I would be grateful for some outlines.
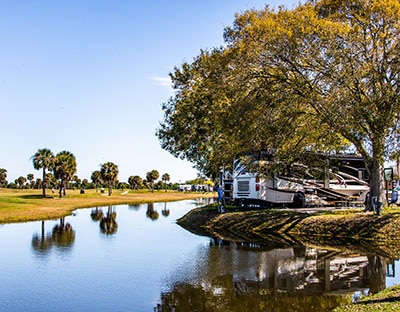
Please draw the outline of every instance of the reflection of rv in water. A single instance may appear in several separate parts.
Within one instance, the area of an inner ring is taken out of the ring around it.
[[[395,271],[394,260],[389,260],[380,256],[364,255],[358,252],[347,251],[343,252],[336,250],[318,249],[302,246],[295,246],[283,248],[271,249],[265,246],[254,244],[223,241],[214,238],[211,243],[225,248],[220,249],[220,256],[212,258],[212,265],[207,273],[211,275],[214,267],[219,279],[213,277],[211,281],[221,281],[221,276],[225,275],[232,279],[236,289],[246,289],[248,293],[255,291],[259,293],[272,293],[266,290],[274,290],[274,293],[291,295],[300,294],[306,295],[335,294],[342,294],[369,289],[372,293],[383,290],[386,284],[386,277],[394,276]]]
[[[338,154],[321,157],[319,164],[324,163],[325,165],[317,167],[306,166],[299,163],[292,165],[282,174],[265,175],[258,169],[273,162],[273,153],[269,152],[252,153],[250,162],[244,162],[238,159],[234,161],[233,170],[230,179],[223,180],[226,193],[231,194],[233,201],[241,205],[252,206],[258,206],[279,205],[295,207],[341,205],[359,204],[364,202],[369,190],[365,165],[361,156],[346,154]]]

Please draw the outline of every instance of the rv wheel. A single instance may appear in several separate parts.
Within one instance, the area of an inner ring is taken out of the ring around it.
[[[293,204],[294,208],[304,208],[306,205],[306,198],[304,193],[302,192],[296,192],[294,195],[293,200]]]

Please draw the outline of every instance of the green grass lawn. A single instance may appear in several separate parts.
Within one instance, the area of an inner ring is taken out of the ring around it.
[[[0,223],[23,222],[58,218],[68,215],[74,210],[80,208],[86,208],[98,206],[102,206],[122,204],[136,204],[152,202],[164,202],[198,198],[201,197],[212,197],[217,196],[213,193],[204,193],[168,191],[156,191],[152,192],[148,190],[132,191],[113,190],[112,196],[108,196],[107,189],[105,194],[101,194],[99,190],[85,190],[85,194],[80,194],[80,190],[67,190],[65,197],[59,198],[58,193],[53,193],[48,189],[46,193],[46,198],[42,198],[42,190],[20,190],[0,188]]]

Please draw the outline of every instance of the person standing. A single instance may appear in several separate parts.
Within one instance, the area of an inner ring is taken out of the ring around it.
[[[225,210],[224,205],[224,201],[223,190],[221,186],[222,185],[219,185],[217,190],[218,196],[218,211],[219,213],[223,213]]]

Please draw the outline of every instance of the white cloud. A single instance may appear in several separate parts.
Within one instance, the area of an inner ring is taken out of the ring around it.
[[[157,84],[163,86],[171,87],[171,80],[169,76],[159,77],[161,76],[157,76],[155,77],[151,77],[150,79],[154,81]]]

